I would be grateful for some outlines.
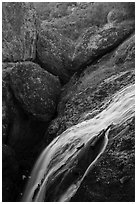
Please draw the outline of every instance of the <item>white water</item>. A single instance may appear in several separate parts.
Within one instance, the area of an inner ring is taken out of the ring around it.
[[[63,177],[63,181],[65,184],[67,177],[68,181],[71,179],[71,171],[68,170],[71,168],[73,172],[73,166],[83,165],[83,161],[84,155],[86,158],[86,145],[83,149],[84,152],[81,155],[82,150],[78,151],[77,148],[83,144],[85,145],[99,134],[101,130],[105,129],[111,124],[121,124],[130,118],[134,116],[135,106],[135,85],[132,84],[124,88],[113,96],[111,102],[106,109],[93,118],[89,120],[83,122],[70,128],[64,132],[59,136],[53,140],[47,148],[43,151],[35,165],[31,175],[31,178],[27,186],[23,197],[23,201],[28,202],[34,201],[37,202],[44,201],[46,198],[48,189],[51,183],[55,183],[58,176],[62,173]],[[102,147],[101,145],[97,156],[91,163],[83,173],[82,171],[82,176],[71,182],[69,186],[61,192],[57,189],[59,192],[59,198],[53,197],[53,201],[63,201],[61,202],[69,201],[71,197],[75,194],[81,183],[84,178],[87,174],[93,167],[97,160],[105,149],[108,141],[109,128],[105,134]],[[32,198],[35,190],[40,183],[43,178],[45,178],[37,194],[33,201]],[[79,163],[77,165],[77,159]],[[70,179],[68,178],[70,174]]]

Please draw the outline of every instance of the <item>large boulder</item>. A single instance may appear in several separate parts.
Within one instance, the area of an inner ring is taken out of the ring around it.
[[[41,144],[43,137],[48,125],[45,121],[42,121],[30,115],[22,108],[22,104],[16,99],[12,89],[11,88],[11,84],[10,75],[12,71],[18,63],[3,63],[2,82],[2,140],[4,148],[3,158],[5,158],[5,149],[6,145],[13,149],[16,155],[16,159],[19,166],[19,172],[20,176],[19,187],[17,193],[12,181],[12,175],[10,174],[7,178],[4,175],[3,190],[3,201],[15,201],[17,197],[20,197],[24,187],[25,183],[28,178],[33,165],[41,150]],[[3,161],[5,166],[6,159],[4,159]],[[9,162],[7,159],[7,164]],[[14,191],[12,194],[12,190]],[[10,173],[10,167],[9,170]],[[7,149],[6,152],[7,154]]]
[[[73,63],[72,69],[76,70],[81,69],[86,66],[90,64],[97,59],[114,49],[128,37],[134,30],[134,22],[132,21],[124,21],[124,22],[116,24],[107,24],[102,28],[98,29],[95,33],[91,30],[91,32],[86,32],[85,34],[76,46],[73,55],[72,59]]]
[[[127,38],[130,34],[134,32],[134,21],[124,21],[120,23],[111,24],[113,23],[106,24],[103,28],[98,28],[97,26],[93,26],[87,29],[79,38],[76,43],[72,42],[67,38],[62,35],[55,29],[42,29],[38,37],[37,50],[39,62],[41,63],[43,68],[47,70],[51,73],[60,77],[61,81],[66,83],[75,72],[83,69],[90,64],[107,53],[113,50]]]
[[[120,12],[118,13],[124,13],[125,18],[122,18],[127,20],[132,18],[133,20],[135,13],[135,3],[133,2],[72,2],[60,3],[60,9],[57,4],[59,3],[48,3],[38,2],[36,7],[38,7],[36,9],[40,17],[43,21],[42,24],[45,29],[47,28],[54,27],[66,37],[70,38],[75,41],[77,41],[77,40],[84,31],[90,27],[95,26],[101,27],[105,24],[107,23],[107,16],[110,11],[115,9],[116,10]],[[118,20],[119,21],[123,20],[119,16],[117,16]],[[62,12],[57,12],[62,10],[63,9],[64,11],[62,16]],[[67,6],[71,4],[73,5],[69,6]],[[57,13],[61,15],[58,16]],[[66,15],[64,13],[65,11]]]
[[[71,58],[72,52],[74,48],[73,44],[70,40],[66,38],[62,35],[55,29],[45,29],[44,31],[42,28],[38,35],[37,48],[37,56],[44,69],[53,74],[60,77],[61,81],[65,82],[69,80],[70,78],[70,73],[68,72],[68,68],[70,68],[71,64]]]
[[[12,62],[20,61],[31,60],[35,59],[36,47],[36,14],[34,9],[32,3],[22,2],[3,2],[2,7],[3,16],[2,17],[2,21],[3,26],[2,33],[3,37],[2,42],[2,55],[3,61]]]
[[[56,105],[60,91],[60,83],[57,77],[54,76],[44,70],[39,66],[38,65],[31,62],[24,62],[22,63],[16,63],[10,74],[10,84],[15,96],[22,106],[26,112],[39,119],[47,122],[48,121],[53,117],[56,110]]]

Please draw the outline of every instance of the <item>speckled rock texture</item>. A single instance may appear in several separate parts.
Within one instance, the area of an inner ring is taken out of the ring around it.
[[[39,154],[53,139],[72,126],[95,117],[111,103],[112,96],[125,87],[135,83],[135,45],[134,2],[122,3],[113,2],[103,3],[83,3],[75,2],[67,7],[53,5],[54,9],[50,8],[50,15],[41,13],[43,19],[38,19],[38,10],[34,8],[34,3],[24,2],[3,2],[2,5],[2,38],[2,58],[3,62],[2,69],[2,121],[3,163],[2,188],[3,202],[13,202],[20,201],[27,182],[30,178],[30,172]],[[118,126],[114,126],[110,133],[107,147],[93,169],[84,180],[81,186],[74,197],[69,201],[92,202],[125,202],[134,201],[134,126],[135,119],[133,117]],[[48,7],[51,3],[47,3],[46,11],[48,12]]]
[[[134,83],[135,53],[135,38],[134,34],[125,41],[116,49],[112,52],[106,55],[100,59],[90,66],[89,66],[82,72],[76,73],[71,79],[68,84],[66,84],[62,90],[61,95],[58,106],[58,117],[52,121],[47,131],[46,135],[47,140],[51,141],[55,136],[60,134],[68,128],[86,119],[85,117],[91,118],[98,114],[101,110],[100,109],[101,104],[108,98],[111,98],[111,95],[120,89],[124,86],[128,85],[130,83]]]
[[[101,27],[107,23],[107,16],[109,12],[113,10],[117,10],[119,15],[115,14],[115,20],[119,22],[125,19],[133,19],[135,15],[135,6],[134,2],[65,2],[61,3],[61,2],[56,3],[56,5],[51,2],[46,3],[45,8],[43,2],[38,2],[34,4],[39,17],[42,21],[42,27],[45,29],[53,27],[57,29],[62,34],[66,37],[71,39],[75,42],[76,42],[83,32],[90,27],[94,26]],[[114,14],[112,15],[110,16],[114,16]]]
[[[72,52],[74,49],[73,43],[62,35],[55,29],[43,30],[43,29],[39,32],[38,36],[37,47],[37,56],[40,62],[43,66],[41,66],[49,72],[55,75],[60,77],[60,79],[64,82],[68,81],[70,78],[70,74],[68,70],[70,68],[71,64],[71,58]]]
[[[118,126],[111,130],[109,137],[109,142],[105,151],[97,163],[94,168],[85,179],[76,194],[71,201],[74,202],[135,202],[135,137],[135,117],[127,121],[119,127]]]
[[[53,138],[74,125],[96,117],[101,112],[107,109],[107,105],[111,104],[113,94],[118,93],[123,88],[135,83],[135,35],[133,34],[128,38],[114,50],[95,62],[95,63],[85,69],[85,71],[77,73],[72,77],[68,84],[65,85],[61,95],[58,107],[58,117],[53,121],[51,123],[45,135],[45,139],[49,144]],[[120,124],[113,127],[109,135],[109,141],[105,151],[101,156],[93,168],[85,178],[76,194],[70,201],[73,202],[135,202],[135,120],[134,116]]]
[[[8,62],[13,62],[20,61],[31,60],[35,59],[36,49],[36,13],[33,7],[32,3],[22,2],[3,2],[2,5],[2,37],[3,35],[2,44],[2,60]]]
[[[54,76],[49,73],[36,64],[35,64],[31,62],[24,62],[22,63],[16,63],[16,64],[11,73],[10,72],[11,87],[16,97],[25,111],[29,113],[33,116],[39,119],[47,122],[48,121],[52,118],[55,112],[56,108],[56,104],[60,91],[60,83],[57,77]]]
[[[18,185],[17,180],[19,176],[19,169],[18,164],[15,157],[15,153],[13,149],[6,145],[3,145],[2,148],[2,173],[3,171],[2,176],[2,193],[3,201],[12,202],[16,199],[17,193],[19,189]]]
[[[88,32],[87,31],[79,43],[76,45],[75,50],[73,54],[73,59],[72,57],[73,64],[72,68],[75,70],[77,70],[93,62],[93,61],[109,52],[116,47],[130,35],[134,30],[134,22],[132,21],[126,21],[121,23],[115,24],[107,24],[102,28],[101,28],[94,33],[92,32],[94,31]]]
[[[3,184],[2,182],[3,190],[3,201],[14,201],[18,198],[19,199],[21,195],[23,189],[29,172],[34,164],[35,160],[38,156],[41,150],[40,148],[40,144],[42,141],[43,137],[49,123],[40,120],[28,114],[22,107],[22,106],[16,98],[11,87],[10,75],[12,71],[18,63],[3,63],[2,68],[3,68],[2,75],[2,142],[4,145],[4,149],[6,145],[7,145],[14,150],[14,154],[16,155],[16,162],[19,167],[19,177],[16,177],[16,172],[13,172],[13,175],[9,174],[9,176],[7,179],[7,174],[3,174]],[[3,152],[3,164],[8,163],[9,162],[8,157],[4,156],[5,154]],[[12,181],[12,177],[15,177],[19,186],[17,189]],[[11,170],[9,167],[9,171]],[[14,193],[13,191],[14,188]]]
[[[113,9],[108,13],[107,18],[108,23],[118,22],[116,23],[121,22],[124,20],[128,19],[129,14],[130,15],[128,11],[121,7],[121,9]],[[132,4],[131,6],[129,2],[129,7],[133,6]],[[133,11],[134,13],[134,8],[132,9]]]
[[[70,40],[59,33],[56,29],[51,29],[47,30],[41,28],[41,31],[38,36],[37,49],[38,57],[39,61],[42,65],[43,68],[47,70],[51,73],[55,75],[60,76],[59,77],[63,83],[66,83],[74,73],[76,71],[80,69],[84,69],[84,67],[92,63],[97,59],[114,49],[127,38],[130,34],[134,32],[134,21],[123,21],[120,23],[110,23],[106,24],[101,29],[96,26],[88,28],[79,38],[75,43]]]

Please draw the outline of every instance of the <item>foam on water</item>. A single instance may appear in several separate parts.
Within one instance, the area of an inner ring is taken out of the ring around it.
[[[73,165],[74,159],[78,156],[79,152],[75,150],[83,144],[87,144],[89,140],[90,140],[98,135],[102,129],[106,129],[111,123],[119,125],[134,116],[135,108],[135,85],[132,84],[115,93],[106,109],[93,118],[85,121],[68,129],[52,141],[46,149],[42,153],[38,159],[34,167],[32,172],[30,181],[29,181],[27,186],[23,197],[23,201],[27,202],[31,202],[35,190],[40,183],[42,179],[44,180],[39,189],[37,194],[34,199],[35,202],[45,201],[44,200],[46,196],[46,191],[49,184],[50,186],[50,180],[54,180],[61,168],[62,169],[66,169],[71,165]],[[61,202],[69,201],[71,197],[75,194],[85,176],[91,169],[105,149],[108,141],[108,132],[107,132],[102,146],[96,158],[89,166],[85,172],[82,177],[81,177],[74,183],[72,182],[68,189],[60,196],[57,201],[63,201]]]

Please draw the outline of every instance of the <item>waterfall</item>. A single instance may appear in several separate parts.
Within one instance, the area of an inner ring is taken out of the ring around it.
[[[109,140],[109,132],[112,125],[120,125],[135,115],[135,85],[130,84],[119,91],[112,96],[110,101],[104,110],[97,115],[93,118],[80,123],[68,129],[60,135],[53,140],[45,149],[41,154],[38,159],[32,171],[31,178],[28,183],[24,193],[23,200],[21,201],[28,202],[41,202],[45,201],[62,202],[69,201],[76,192],[80,186],[85,177],[93,168],[99,158],[106,148]]]

